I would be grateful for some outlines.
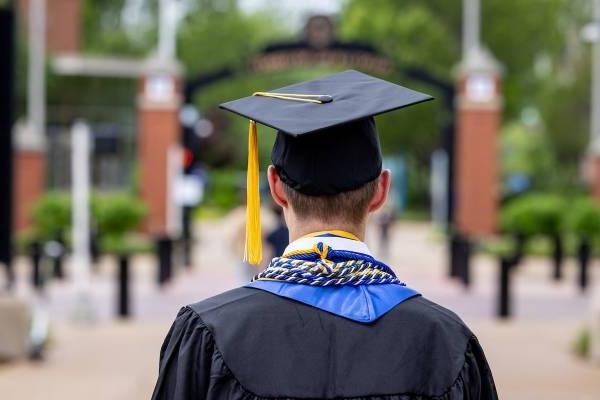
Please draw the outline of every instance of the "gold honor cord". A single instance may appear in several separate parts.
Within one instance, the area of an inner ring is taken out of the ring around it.
[[[262,261],[262,236],[260,220],[260,187],[259,160],[257,138],[257,129],[255,121],[251,120],[249,122],[248,138],[249,142],[248,151],[247,178],[247,199],[246,222],[246,230],[244,260],[250,264],[257,265]],[[334,100],[331,96],[327,95],[259,92],[255,92],[252,96],[260,96],[286,100],[320,104],[328,103]]]

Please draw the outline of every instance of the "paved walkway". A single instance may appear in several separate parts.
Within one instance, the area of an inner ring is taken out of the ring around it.
[[[113,319],[115,294],[114,267],[112,260],[104,258],[94,277],[92,297],[96,308],[96,322],[88,326],[69,322],[76,297],[69,282],[51,282],[37,301],[45,305],[53,321],[52,342],[46,361],[39,363],[23,362],[0,366],[0,398],[10,400],[65,399],[148,399],[154,382],[160,344],[179,307],[236,286],[242,281],[236,267],[236,256],[232,255],[229,239],[232,235],[230,221],[224,220],[201,224],[194,269],[180,271],[173,281],[161,290],[156,289],[154,264],[149,257],[139,257],[134,260],[133,311],[136,317],[130,322],[117,322]],[[565,280],[558,284],[550,281],[550,265],[545,260],[531,260],[520,267],[515,277],[515,319],[503,323],[494,321],[496,262],[481,256],[474,261],[474,276],[472,288],[467,292],[456,282],[446,279],[445,250],[428,225],[404,223],[394,229],[392,239],[394,245],[387,259],[403,280],[430,298],[458,312],[472,327],[482,342],[495,375],[503,399],[600,399],[600,368],[578,359],[570,353],[571,342],[587,317],[590,295],[580,295],[575,285],[575,266],[570,263],[566,266]],[[18,293],[23,296],[31,295],[26,282],[28,271],[26,263],[18,262]],[[600,269],[594,266],[591,282],[600,283]],[[369,231],[367,242],[374,242],[374,232]]]

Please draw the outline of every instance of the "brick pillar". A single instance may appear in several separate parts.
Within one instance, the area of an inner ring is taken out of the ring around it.
[[[18,125],[14,137],[15,142],[14,161],[14,218],[13,222],[16,231],[23,231],[31,226],[30,215],[33,204],[43,195],[46,185],[46,144],[44,138],[32,132],[29,126],[25,125]]]
[[[175,65],[165,65],[155,60],[149,60],[147,74],[141,79],[138,110],[139,185],[142,198],[148,209],[148,214],[144,226],[146,232],[156,236],[169,234],[169,214],[172,206],[170,198],[169,154],[180,145],[180,126],[178,114],[181,103],[181,85],[179,67]]]
[[[459,67],[457,98],[457,124],[455,164],[456,184],[455,197],[456,227],[461,234],[471,237],[493,234],[496,230],[497,214],[499,199],[498,136],[501,119],[502,103],[500,73],[500,67],[488,52],[481,50],[471,52]]]
[[[46,0],[47,20],[47,49],[50,54],[76,53],[80,50],[81,36],[81,20],[84,0]],[[22,22],[22,26],[26,27],[30,0],[17,0],[17,10]]]

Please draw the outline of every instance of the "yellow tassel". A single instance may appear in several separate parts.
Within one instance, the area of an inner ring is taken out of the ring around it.
[[[244,261],[257,266],[262,261],[262,240],[260,219],[259,164],[257,137],[257,130],[255,121],[250,120],[248,135],[249,142],[247,176],[247,199],[246,222],[246,237]]]

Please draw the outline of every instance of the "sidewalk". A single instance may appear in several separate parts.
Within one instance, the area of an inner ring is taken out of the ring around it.
[[[70,284],[54,282],[48,285],[45,297],[53,323],[52,344],[46,361],[39,364],[27,362],[0,366],[0,394],[8,400],[65,399],[148,399],[156,376],[160,344],[179,307],[236,286],[240,283],[228,241],[230,225],[222,220],[203,224],[199,228],[199,244],[196,248],[194,269],[180,272],[172,282],[159,291],[155,283],[155,266],[149,257],[135,258],[133,266],[133,318],[131,322],[117,322],[113,319],[115,294],[114,266],[110,259],[104,259],[93,281],[93,296],[97,309],[97,322],[88,326],[71,323],[69,318],[75,297]],[[401,224],[394,229],[392,240],[395,245],[386,261],[394,266],[400,278],[430,298],[459,313],[478,335],[487,355],[503,399],[600,399],[600,367],[594,367],[572,355],[570,347],[577,331],[587,317],[589,296],[579,294],[575,284],[575,267],[572,263],[566,264],[564,281],[558,284],[551,281],[549,261],[529,259],[515,274],[515,320],[503,323],[494,321],[496,262],[482,256],[474,261],[473,287],[468,291],[446,277],[445,251],[442,244],[434,239],[431,228],[425,224]],[[19,292],[24,295],[28,292],[26,281],[28,272],[25,263],[18,264]],[[593,265],[591,283],[600,283],[600,269]],[[374,237],[370,230],[367,241],[372,244]]]

